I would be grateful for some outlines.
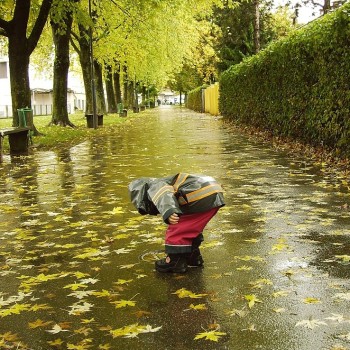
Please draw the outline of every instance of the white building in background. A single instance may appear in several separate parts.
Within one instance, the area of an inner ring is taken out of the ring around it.
[[[168,89],[166,89],[158,94],[158,100],[159,100],[161,104],[180,104],[180,95],[167,88]],[[184,93],[181,97],[181,103],[184,104],[185,102],[185,97]]]
[[[34,115],[48,115],[52,114],[53,79],[47,78],[35,71],[31,65],[29,71],[29,75],[31,91],[31,102]],[[10,82],[9,61],[7,56],[1,55],[0,51],[0,118],[12,117],[12,104]],[[86,101],[84,86],[81,78],[76,74],[70,72],[68,76],[67,110],[69,114],[73,113],[77,110],[85,111]],[[23,106],[24,108],[28,106]]]

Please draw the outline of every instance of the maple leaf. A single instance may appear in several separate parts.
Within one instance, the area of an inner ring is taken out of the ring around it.
[[[75,291],[80,288],[86,288],[87,286],[86,284],[74,283],[73,284],[69,284],[63,287],[63,288],[67,289],[71,289],[71,290]]]
[[[14,342],[19,340],[18,335],[13,333],[10,331],[3,334],[0,334],[0,338],[1,338],[8,342]]]
[[[185,289],[186,288],[182,288],[173,293],[171,294],[175,294],[180,298],[187,298],[185,297],[194,298],[201,298],[208,295],[209,294],[196,294],[190,291]]]
[[[155,332],[159,331],[162,327],[158,327],[154,328],[149,325],[144,326],[137,323],[135,324],[128,325],[118,329],[112,330],[109,331],[113,338],[119,337],[132,338],[139,336],[138,335],[138,334],[143,333]]]
[[[217,342],[221,336],[227,335],[225,334],[227,333],[216,331],[217,330],[214,330],[210,331],[199,333],[195,336],[194,340],[196,340],[203,339]]]
[[[119,255],[120,254],[126,254],[134,250],[135,249],[131,249],[121,248],[113,251],[115,252],[115,253]]]
[[[14,314],[19,314],[23,311],[27,311],[29,310],[31,305],[29,304],[16,304],[14,305],[8,309],[2,310],[0,310],[0,316],[3,317]]]
[[[286,309],[284,308],[276,308],[272,310],[277,313],[282,313],[286,311]]]
[[[63,345],[64,341],[63,343],[62,339],[59,338],[53,341],[48,341],[47,343],[52,346],[55,347],[61,347],[59,346]]]
[[[117,285],[122,285],[127,284],[133,281],[133,279],[126,280],[122,279],[118,279],[118,281],[114,283]]]
[[[250,308],[252,308],[255,304],[256,303],[261,303],[262,301],[257,298],[254,294],[250,295],[245,295],[244,297],[248,302],[249,309]]]
[[[29,322],[28,325],[29,328],[33,329],[41,327],[44,327],[51,324],[52,322],[53,321],[49,321],[45,322],[40,319],[37,319],[37,320],[33,322]]]
[[[122,300],[118,301],[115,301],[111,303],[117,305],[114,307],[119,308],[120,308],[128,306],[132,306],[132,307],[136,305],[136,302],[131,300]]]
[[[98,349],[103,350],[107,350],[111,349],[111,345],[108,343],[106,344],[100,344],[98,348]]]
[[[68,330],[62,328],[60,325],[56,324],[55,324],[51,330],[47,330],[45,331],[52,334],[56,334],[62,332],[68,332]]]
[[[137,311],[132,314],[136,315],[137,318],[142,318],[143,316],[147,316],[151,314],[151,312],[140,310]]]
[[[29,309],[32,311],[45,310],[52,309],[52,307],[46,304],[35,304]]]
[[[278,291],[273,293],[272,296],[275,298],[279,297],[288,296],[288,294],[291,292],[287,291],[285,291],[281,290],[283,291]]]
[[[121,214],[125,213],[123,209],[123,207],[116,207],[109,213],[114,214]]]
[[[313,319],[311,318],[307,320],[303,320],[296,323],[296,326],[302,326],[309,329],[313,329],[322,325],[327,325],[327,323],[323,321],[317,320],[319,319]]]
[[[336,258],[340,260],[342,260],[342,262],[350,262],[350,255],[335,255],[335,259]]]
[[[234,310],[230,310],[225,313],[232,317],[233,316],[239,316],[241,318],[245,317],[247,313],[248,312],[244,310],[232,309]]]
[[[80,282],[80,283],[85,284],[94,284],[98,282],[99,280],[100,279],[89,278],[85,278],[87,279],[82,279]]]
[[[132,268],[136,265],[138,264],[128,264],[126,265],[121,265],[120,264],[119,269],[128,269]]]
[[[83,299],[91,295],[95,295],[95,291],[92,290],[88,291],[75,291],[67,295],[69,296],[73,296],[79,299]]]
[[[70,306],[71,310],[69,312],[70,315],[79,315],[82,313],[88,312],[91,311],[91,307],[94,305],[89,303],[85,302],[82,304],[77,304],[77,303]]]
[[[248,327],[249,328],[242,329],[242,331],[248,331],[252,332],[257,331],[255,325],[253,324]]]
[[[104,290],[104,288],[101,292],[93,291],[92,294],[97,297],[110,297],[111,295],[111,294],[108,290]]]
[[[237,271],[249,271],[253,269],[251,266],[242,265],[242,266],[236,268]]]
[[[308,297],[306,298],[302,301],[306,304],[317,304],[322,302],[319,299],[311,297]]]
[[[193,310],[197,310],[195,311],[202,310],[206,310],[207,308],[208,307],[204,304],[200,304],[194,305],[195,304],[190,304],[189,309],[185,309],[184,311]]]
[[[338,322],[339,323],[346,322],[350,322],[350,320],[349,319],[344,317],[344,316],[340,314],[335,314],[333,312],[331,317],[324,318],[327,319]]]
[[[337,298],[347,300],[349,301],[350,299],[350,292],[346,292],[348,293],[336,293],[333,297],[333,298]]]

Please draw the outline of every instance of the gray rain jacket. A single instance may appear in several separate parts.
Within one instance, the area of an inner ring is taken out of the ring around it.
[[[137,179],[131,182],[128,187],[132,203],[142,215],[148,214],[153,215],[161,214],[163,219],[167,224],[167,220],[172,213],[182,214],[189,214],[206,211],[216,207],[225,206],[222,187],[211,176],[195,175],[180,173],[173,176],[162,178],[143,178]]]

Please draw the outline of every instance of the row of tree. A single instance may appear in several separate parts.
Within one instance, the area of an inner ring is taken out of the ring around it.
[[[67,112],[67,83],[68,71],[75,63],[80,66],[85,87],[87,113],[92,113],[95,105],[99,113],[116,112],[118,102],[130,107],[135,104],[135,91],[142,92],[145,99],[147,95],[146,91],[155,93],[167,83],[177,91],[185,92],[199,85],[217,80],[222,71],[255,53],[272,41],[287,34],[293,27],[292,15],[287,6],[272,12],[272,1],[268,0],[99,0],[18,0],[0,2],[0,36],[2,43],[8,47],[14,125],[18,125],[17,109],[31,105],[29,74],[29,62],[53,73],[53,107],[52,124],[71,125]]]

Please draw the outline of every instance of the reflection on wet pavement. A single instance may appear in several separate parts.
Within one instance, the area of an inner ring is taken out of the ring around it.
[[[106,138],[92,140],[59,152],[41,152],[13,161],[6,157],[1,165],[0,186],[0,215],[2,224],[0,230],[0,348],[9,349],[226,349],[305,350],[350,349],[350,269],[349,185],[347,179],[323,176],[320,166],[301,158],[293,159],[234,131],[221,119],[171,106],[165,106],[140,114]],[[129,181],[142,176],[167,176],[178,172],[201,173],[213,176],[223,184],[227,204],[207,226],[202,251],[205,261],[204,269],[193,269],[184,275],[162,275],[154,271],[154,261],[162,255],[165,226],[159,217],[144,217],[137,214],[129,201],[127,187]]]

